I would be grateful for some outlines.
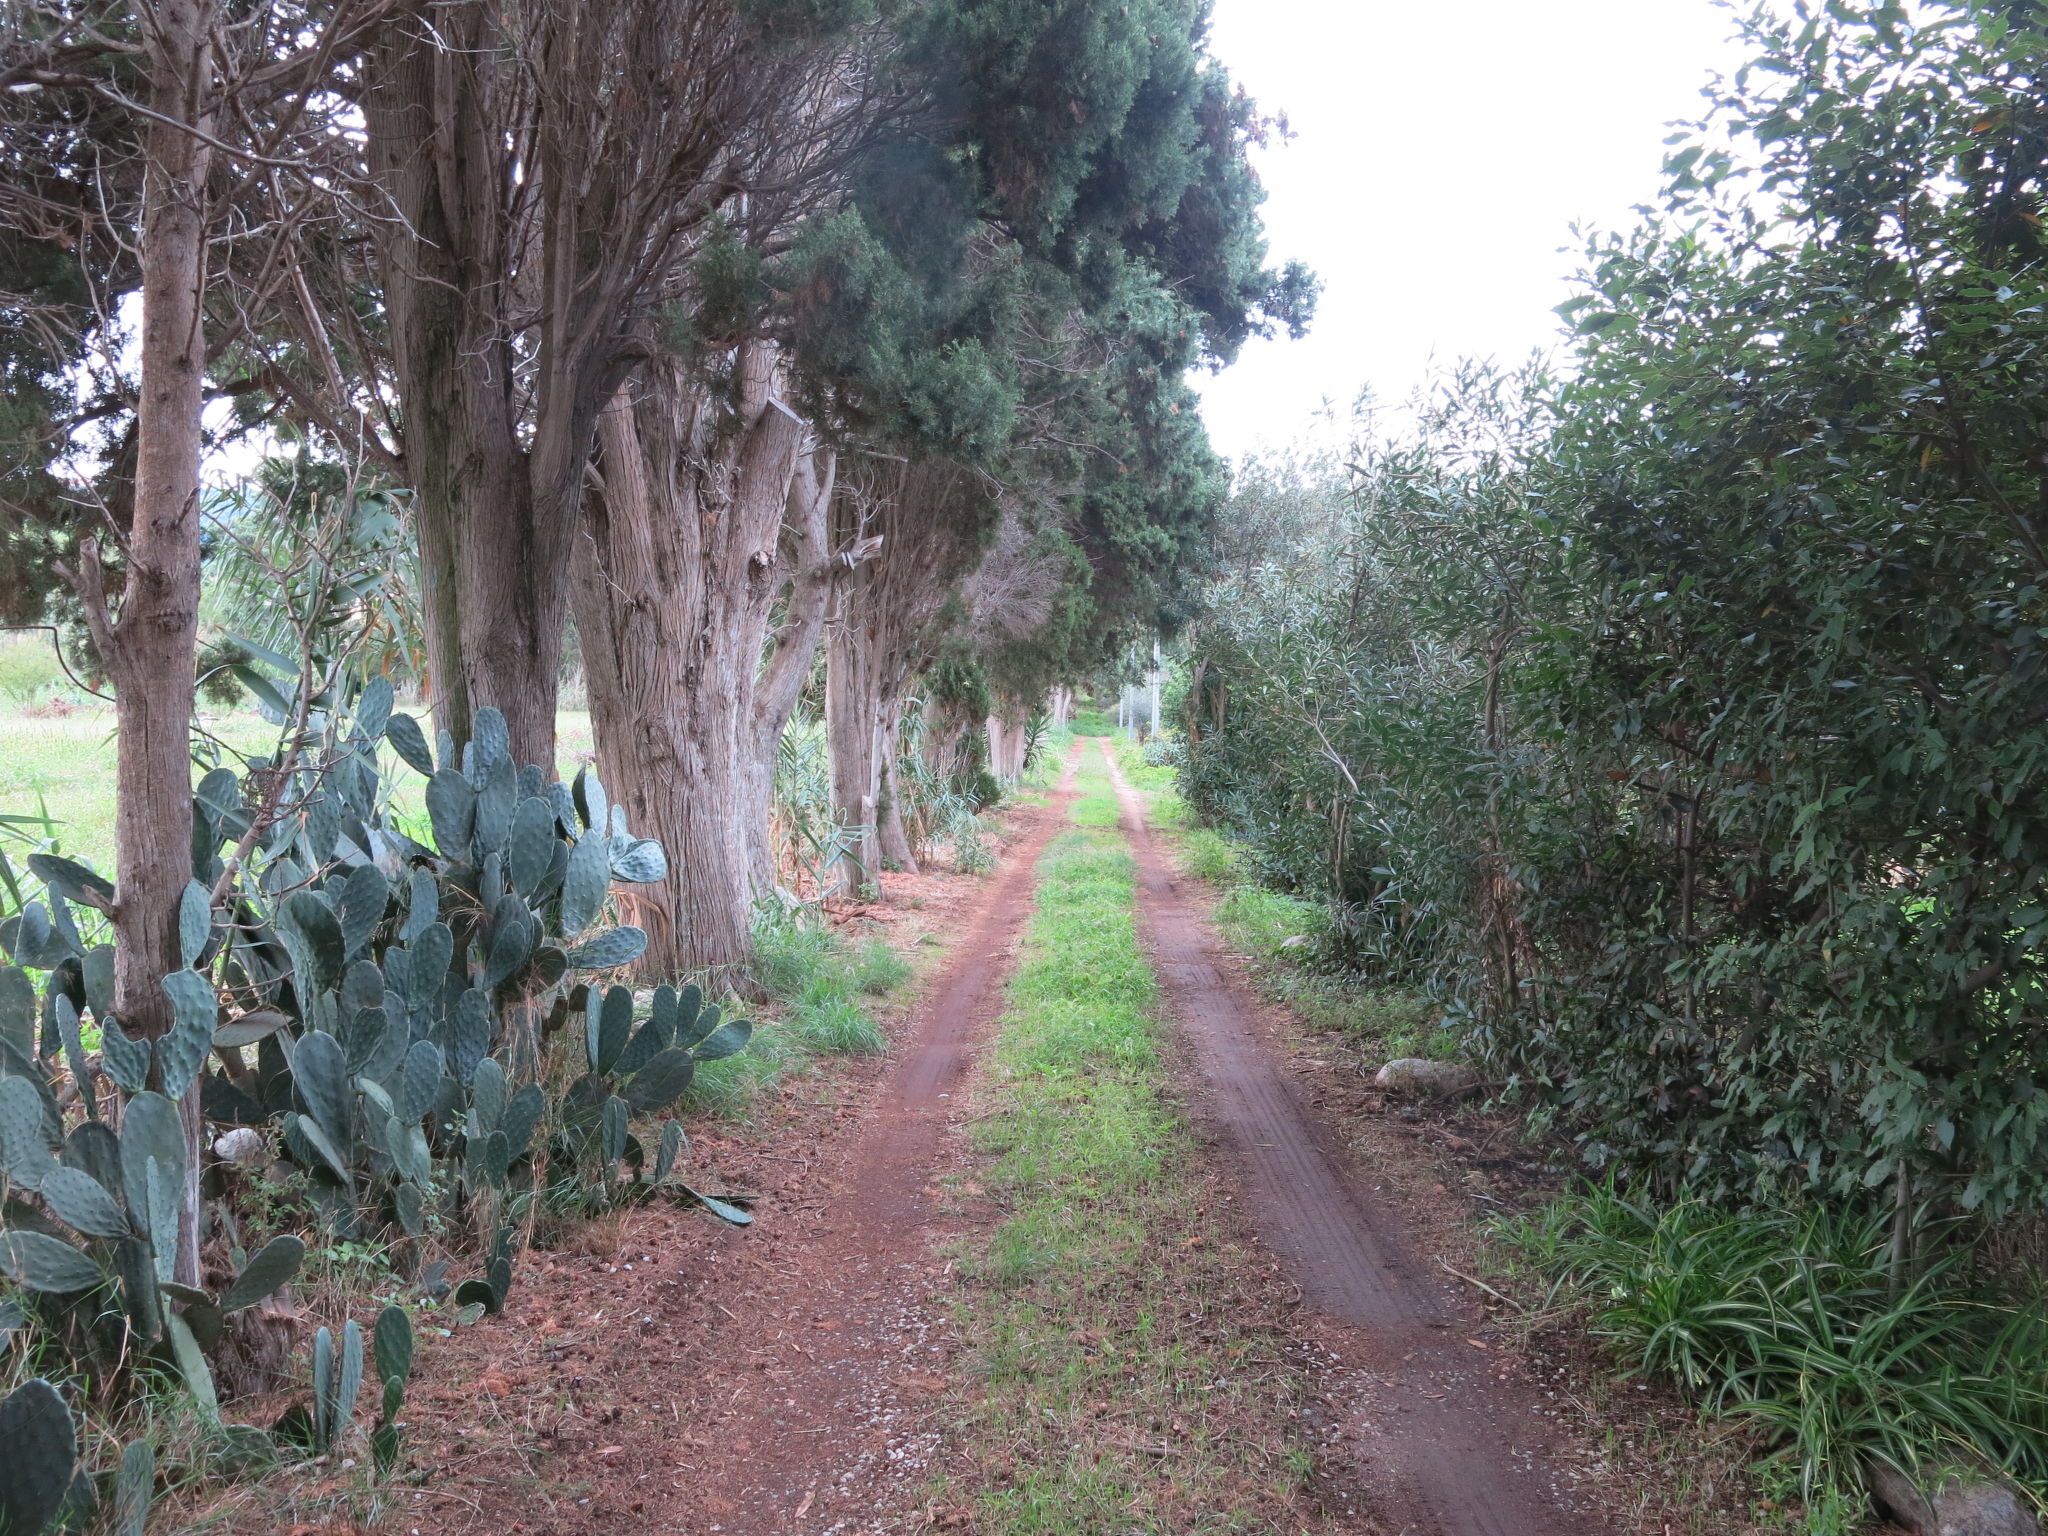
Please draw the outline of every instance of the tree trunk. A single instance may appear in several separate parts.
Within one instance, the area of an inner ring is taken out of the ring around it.
[[[904,822],[903,797],[900,786],[900,748],[902,719],[905,705],[904,684],[900,682],[889,694],[882,710],[878,739],[879,823],[877,830],[880,852],[884,862],[910,873],[918,873],[919,865]]]
[[[1026,726],[1028,713],[1008,700],[1000,700],[997,713],[989,716],[986,725],[988,738],[990,771],[1001,783],[1014,782],[1023,772],[1023,759],[1028,732]]]
[[[1162,652],[1159,640],[1155,637],[1153,645],[1152,664],[1149,675],[1148,717],[1146,735],[1148,741],[1157,737],[1160,730],[1159,720],[1161,697]]]
[[[817,643],[826,591],[824,520],[832,469],[806,426],[776,398],[774,349],[756,343],[743,351],[741,399],[736,415],[725,412],[670,359],[655,361],[637,386],[621,386],[598,421],[601,486],[591,498],[581,569],[579,618],[600,767],[613,803],[623,806],[634,832],[662,840],[670,866],[664,883],[635,889],[650,938],[646,973],[730,972],[750,955],[752,900],[773,884],[766,846],[775,747]]]
[[[118,615],[109,611],[98,552],[91,539],[83,542],[78,583],[90,629],[115,690],[117,740],[114,1012],[128,1033],[151,1039],[166,1034],[175,1021],[161,981],[183,967],[178,918],[181,895],[192,874],[190,732],[200,577],[200,467],[205,348],[202,299],[207,273],[206,185],[214,69],[209,42],[215,9],[207,0],[165,0],[142,12],[152,118],[143,133],[144,187],[141,243],[142,329],[135,494]],[[187,1155],[175,1274],[183,1284],[199,1283],[201,1113],[196,1087],[181,1100]]]
[[[833,803],[841,825],[849,834],[841,865],[841,879],[853,891],[876,882],[882,858],[878,826],[881,789],[878,745],[881,686],[871,628],[841,612],[840,621],[830,627],[827,646],[825,717]]]
[[[554,700],[571,553],[559,507],[536,508],[532,470],[517,420],[515,328],[505,317],[507,151],[493,138],[492,53],[502,41],[486,7],[466,1],[398,19],[382,30],[365,69],[364,110],[371,169],[397,217],[375,220],[421,564],[432,696],[440,726],[467,741],[474,710],[489,703],[504,711],[516,759],[553,768]]]
[[[933,655],[959,584],[977,565],[994,521],[994,506],[981,483],[965,469],[944,460],[888,461],[858,484],[843,485],[835,507],[835,547],[841,554],[834,620],[828,625],[826,719],[835,810],[844,824],[868,829],[843,861],[849,885],[871,882],[886,862],[913,871],[918,867],[904,826],[895,759],[905,691]]]

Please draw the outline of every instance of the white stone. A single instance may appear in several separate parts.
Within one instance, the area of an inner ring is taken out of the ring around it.
[[[1476,1070],[1466,1064],[1415,1058],[1400,1058],[1387,1062],[1376,1075],[1375,1083],[1390,1090],[1447,1095],[1475,1086],[1482,1080]]]
[[[264,1135],[252,1128],[240,1127],[224,1132],[213,1144],[214,1154],[223,1161],[246,1167],[254,1166],[262,1161],[270,1151]]]
[[[1873,1462],[1867,1471],[1871,1490],[1892,1519],[1916,1536],[2042,1536],[2039,1524],[2010,1487],[1988,1479],[1952,1471],[1930,1490],[1919,1486],[1887,1464]]]

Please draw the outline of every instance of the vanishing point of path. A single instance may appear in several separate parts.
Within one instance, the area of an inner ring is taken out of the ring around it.
[[[1371,1199],[1292,1084],[1258,1022],[1267,1007],[1218,963],[1223,951],[1205,916],[1181,895],[1176,877],[1147,832],[1142,796],[1125,781],[1105,747],[1126,834],[1139,868],[1140,929],[1150,942],[1164,998],[1210,1092],[1209,1112],[1229,1160],[1240,1172],[1262,1239],[1302,1290],[1306,1324],[1338,1361],[1346,1447],[1369,1491],[1378,1526],[1394,1536],[1596,1536],[1598,1521],[1570,1511],[1552,1476],[1549,1453],[1558,1434],[1525,1395],[1487,1372],[1466,1336],[1477,1317],[1424,1273],[1391,1207]]]

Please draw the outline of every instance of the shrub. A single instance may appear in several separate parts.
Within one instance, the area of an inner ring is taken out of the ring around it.
[[[1372,432],[1342,457],[1246,467],[1189,670],[1187,800],[1245,845],[1247,873],[1325,907],[1328,958],[1366,976],[1436,992],[1496,1074],[1577,1138],[1585,1161],[1744,1202],[1776,1197],[1793,1182],[1848,1204],[1883,1201],[2003,1215],[2048,1203],[2048,912],[2040,900],[2048,827],[2035,787],[2048,743],[2048,537],[2039,526],[2040,447],[2048,417],[2048,259],[2003,213],[2007,168],[2039,170],[2016,125],[2048,35],[2000,5],[1957,3],[1936,26],[1900,26],[1888,8],[1833,7],[1808,23],[1760,6],[1750,25],[1758,65],[1729,77],[1713,139],[1674,151],[1666,214],[1590,247],[1573,317],[1578,355],[1560,377],[1467,367],[1430,392],[1401,438]]]
[[[1235,848],[1227,838],[1212,828],[1197,827],[1185,832],[1180,843],[1181,866],[1190,877],[1214,884],[1226,884],[1235,878],[1237,871],[1237,858]]]

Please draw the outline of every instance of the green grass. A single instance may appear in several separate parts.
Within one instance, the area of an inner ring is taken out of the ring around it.
[[[1216,1206],[1193,1136],[1169,1096],[1155,983],[1134,931],[1134,863],[1107,825],[1115,806],[1098,754],[1081,761],[1076,831],[1059,837],[1041,861],[1038,900],[993,1054],[991,1110],[977,1132],[978,1178],[1003,1215],[999,1226],[960,1253],[959,1329],[968,1346],[961,1364],[974,1400],[954,1402],[978,1475],[942,1495],[971,1497],[982,1536],[1121,1536],[1133,1532],[1215,1533],[1310,1529],[1301,1491],[1308,1455],[1283,1426],[1296,1389],[1273,1335],[1234,1327],[1228,1312],[1249,1260],[1205,1214]]]
[[[1494,1232],[1515,1265],[1547,1283],[1549,1303],[1605,1343],[1627,1372],[1663,1379],[1690,1394],[1706,1413],[1750,1423],[1764,1433],[1804,1499],[1808,1530],[1834,1536],[1859,1528],[1865,1509],[1863,1466],[1872,1457],[1924,1476],[1956,1464],[1995,1465],[2040,1498],[2048,1492],[2048,1312],[2039,1293],[2015,1298],[1977,1294],[1961,1277],[1964,1245],[1897,1286],[1887,1271],[1888,1223],[1883,1216],[1786,1207],[1732,1211],[1692,1198],[1661,1205],[1626,1197],[1611,1185],[1575,1190],[1532,1216],[1496,1222]]]
[[[1118,731],[1114,718],[1099,709],[1089,709],[1076,712],[1071,721],[1071,730],[1076,736],[1089,737],[1112,736]]]
[[[1220,886],[1229,886],[1238,879],[1240,866],[1236,846],[1214,829],[1204,826],[1191,826],[1182,833],[1178,850],[1181,867],[1192,878]]]
[[[56,827],[53,835],[62,851],[104,872],[112,872],[115,807],[115,742],[112,711],[102,708],[79,709],[66,716],[40,716],[19,712],[0,714],[0,814],[41,815],[45,806]],[[275,739],[270,728],[254,713],[207,719],[208,726],[242,752],[259,751]]]
[[[1313,1027],[1349,1037],[1379,1061],[1413,1056],[1451,1061],[1462,1053],[1459,1038],[1441,1023],[1441,1011],[1430,997],[1411,989],[1377,984],[1316,969],[1317,940],[1328,924],[1318,905],[1252,884],[1234,884],[1218,900],[1214,916],[1228,945],[1252,960],[1254,977],[1261,989]]]
[[[767,1000],[771,1020],[757,1030],[745,1051],[701,1066],[682,1104],[686,1112],[732,1119],[744,1118],[759,1096],[822,1055],[873,1056],[889,1050],[888,1036],[871,1011],[871,1002],[896,990],[912,975],[911,966],[877,937],[850,945],[813,918],[794,916],[765,918],[756,928],[752,977]]]
[[[1069,819],[1078,826],[1088,828],[1113,828],[1119,823],[1120,811],[1113,785],[1104,770],[1099,752],[1091,747],[1084,747],[1076,777],[1076,796],[1069,807]]]
[[[765,918],[756,928],[752,977],[766,997],[769,1018],[739,1054],[702,1065],[682,1102],[684,1113],[743,1120],[760,1097],[822,1055],[871,1056],[887,1053],[889,1038],[870,1008],[871,1002],[898,989],[913,974],[910,965],[878,938],[851,945],[811,918]],[[735,1004],[738,1013],[760,1011]]]
[[[0,635],[0,706],[19,708],[38,702],[57,693],[72,694],[76,692],[62,668],[50,639],[46,634],[11,636]]]
[[[1073,750],[1076,733],[1069,727],[1047,727],[1034,760],[1012,787],[1011,797],[1030,804],[1043,804],[1048,792],[1056,785]]]

